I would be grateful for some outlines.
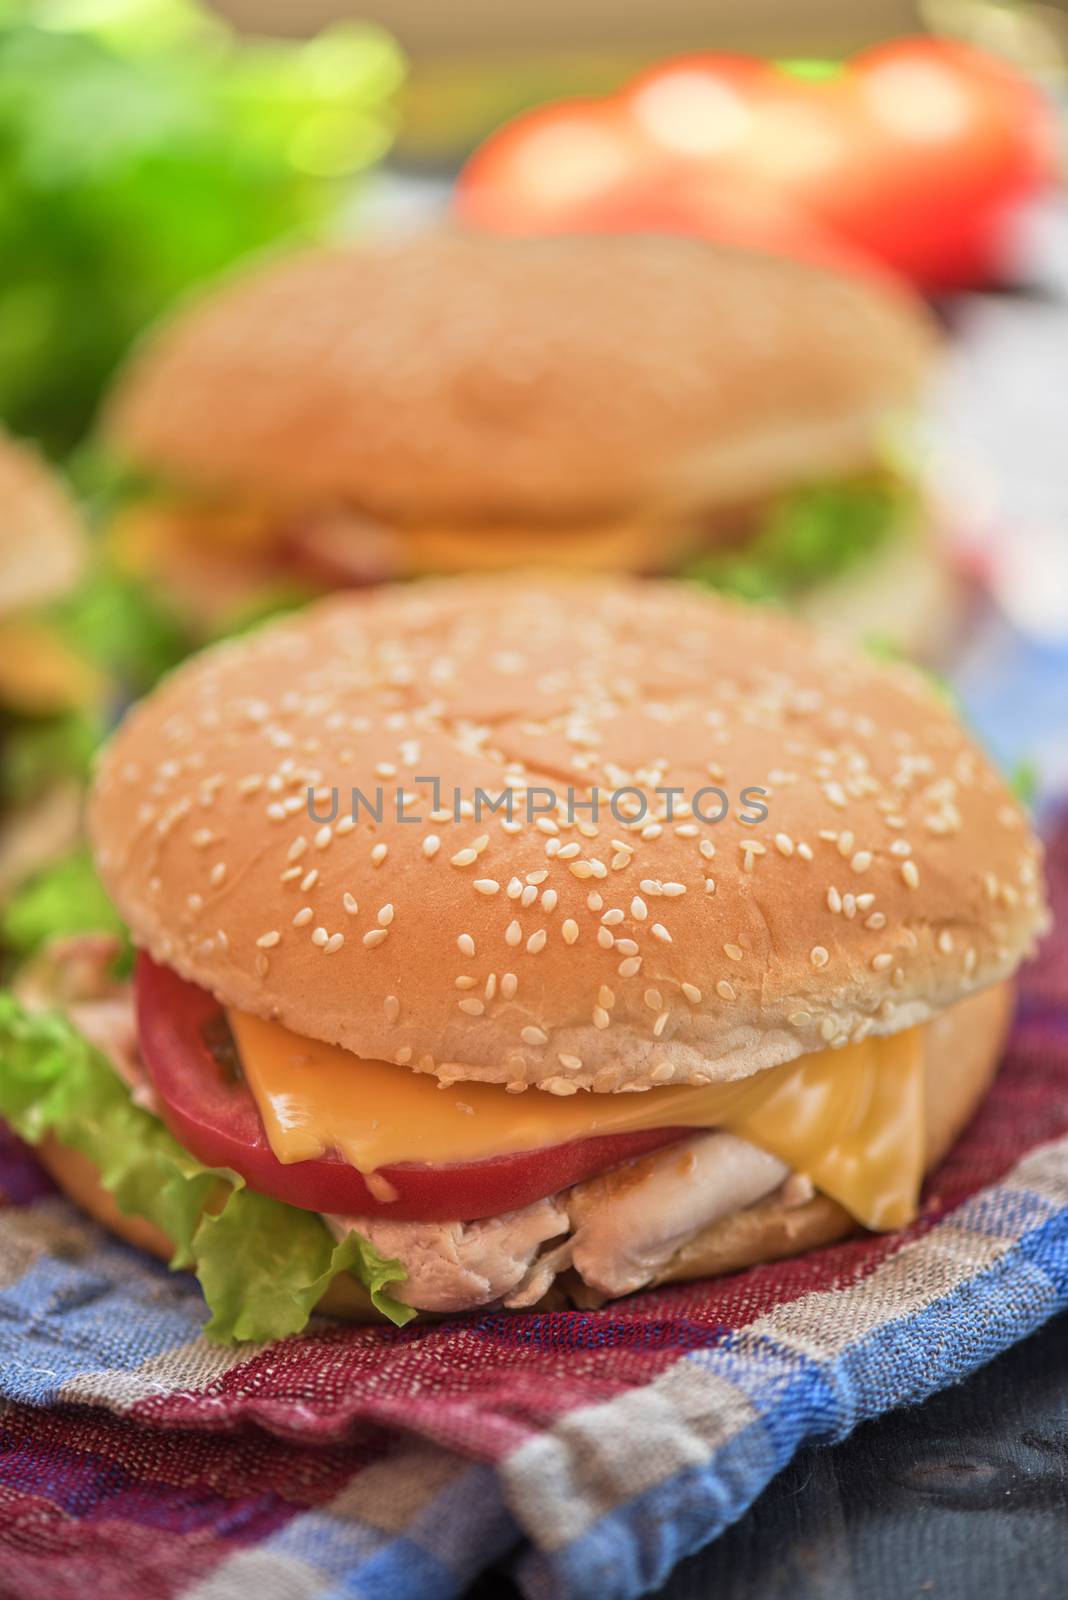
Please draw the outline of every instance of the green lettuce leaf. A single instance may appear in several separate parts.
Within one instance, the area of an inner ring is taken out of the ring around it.
[[[87,775],[92,755],[104,733],[103,719],[94,713],[76,711],[65,714],[41,718],[5,716],[2,727],[3,759],[0,765],[0,797],[5,805],[16,806],[30,802],[47,790],[55,780],[70,777],[82,778]]]
[[[104,1057],[59,1014],[28,1014],[9,994],[0,994],[0,1114],[31,1144],[49,1133],[93,1162],[122,1212],[142,1217],[163,1230],[176,1246],[171,1266],[193,1268],[212,1314],[204,1332],[217,1341],[277,1339],[301,1331],[325,1288],[342,1273],[351,1273],[366,1287],[377,1310],[400,1327],[416,1313],[388,1294],[389,1285],[405,1278],[403,1263],[383,1258],[370,1243],[353,1233],[336,1245],[319,1217],[246,1189],[238,1173],[203,1166],[171,1136],[160,1121],[135,1103]]]
[[[0,943],[20,957],[32,955],[51,939],[75,934],[97,932],[118,934],[130,949],[124,926],[98,877],[87,849],[82,848],[42,870],[13,894],[0,919]]]
[[[778,498],[769,506],[764,522],[742,547],[708,551],[684,568],[683,576],[699,584],[749,600],[786,602],[809,586],[833,579],[876,551],[905,520],[915,498],[915,491],[899,480],[882,475],[825,484],[809,485]]]

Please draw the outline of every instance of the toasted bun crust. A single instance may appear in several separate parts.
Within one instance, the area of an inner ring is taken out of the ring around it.
[[[1014,993],[1007,983],[964,1001],[933,1021],[926,1036],[927,1106],[927,1171],[940,1162],[974,1112],[994,1076],[1011,1016]],[[800,1206],[786,1206],[778,1195],[725,1217],[694,1237],[681,1249],[656,1282],[664,1283],[720,1275],[762,1262],[785,1258],[840,1239],[856,1229],[856,1223],[839,1204],[820,1194]],[[41,1160],[59,1186],[96,1221],[127,1242],[168,1261],[174,1253],[171,1241],[154,1225],[121,1212],[90,1161],[48,1136],[37,1149]],[[317,1308],[324,1313],[361,1322],[381,1320],[362,1286],[350,1276],[334,1281]],[[580,1284],[574,1298],[579,1302],[599,1302],[600,1297],[584,1293]]]
[[[916,301],[883,286],[829,275],[803,264],[680,238],[607,236],[519,239],[441,231],[403,242],[310,251],[267,262],[203,296],[141,346],[113,396],[103,426],[112,446],[127,459],[202,491],[291,504],[346,502],[391,522],[597,521],[629,514],[697,510],[869,465],[890,415],[913,406],[933,349],[932,326]]]
[[[74,507],[54,475],[44,465],[33,450],[0,434],[0,616],[55,598],[71,587],[81,570],[85,553],[85,533]]]
[[[538,1085],[561,1093],[736,1078],[836,1041],[901,1030],[1012,973],[1045,923],[1039,844],[1003,782],[920,675],[861,659],[773,612],[726,603],[675,584],[523,577],[450,581],[332,599],[189,662],[130,714],[104,755],[89,810],[98,868],[135,937],[157,959],[231,1004],[368,1057],[397,1061],[442,1077]],[[521,792],[513,816],[434,813],[433,776],[444,804],[546,785],[565,809],[529,822]],[[337,821],[322,828],[306,814],[309,785],[328,811],[332,785],[339,789]],[[351,821],[353,784],[372,802],[382,786],[382,818]],[[768,821],[748,825],[745,789],[767,790]],[[568,785],[580,804],[598,786],[602,815],[566,814]],[[647,816],[631,820],[623,810],[630,785],[649,799]],[[690,802],[713,819],[722,807],[713,785],[729,796],[729,817],[696,823]],[[672,822],[656,788],[683,791]],[[396,819],[396,789],[411,797],[404,822]]]

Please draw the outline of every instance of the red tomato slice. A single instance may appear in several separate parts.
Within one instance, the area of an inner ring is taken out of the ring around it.
[[[477,1162],[443,1166],[408,1164],[385,1167],[378,1173],[398,1195],[390,1202],[374,1197],[361,1174],[337,1155],[285,1165],[272,1153],[256,1104],[239,1070],[235,1054],[232,1067],[225,1060],[226,1027],[222,1008],[212,995],[140,953],[136,973],[137,1014],[142,1058],[159,1098],[162,1118],[175,1137],[205,1165],[232,1168],[256,1191],[310,1211],[430,1221],[473,1220],[509,1212],[572,1185],[635,1156],[686,1137],[687,1129],[665,1129],[594,1137],[531,1152]]]

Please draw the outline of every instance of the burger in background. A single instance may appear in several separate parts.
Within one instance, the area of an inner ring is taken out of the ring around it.
[[[0,906],[21,885],[73,846],[79,833],[81,797],[90,754],[102,731],[101,709],[106,681],[70,637],[57,610],[82,578],[87,558],[86,537],[75,507],[54,476],[29,449],[0,436]]]
[[[951,587],[905,445],[937,345],[929,317],[905,289],[677,237],[604,236],[515,239],[442,231],[399,242],[307,252],[272,260],[204,295],[141,344],[104,409],[102,440],[114,458],[149,482],[112,521],[111,559],[164,593],[200,639],[293,595],[391,578],[541,564],[590,571],[680,575],[749,598],[783,602],[854,639],[877,634],[908,650],[933,651],[947,626]]]

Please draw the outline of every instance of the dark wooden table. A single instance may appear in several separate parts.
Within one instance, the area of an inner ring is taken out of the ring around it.
[[[718,1540],[680,1564],[656,1600],[933,1600],[1064,1600],[1068,1595],[1068,1314],[955,1387],[924,1403],[864,1425],[839,1446],[805,1450],[771,1484],[746,1516]],[[489,1572],[471,1592],[467,1600],[506,1600],[520,1593],[504,1574]]]

